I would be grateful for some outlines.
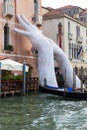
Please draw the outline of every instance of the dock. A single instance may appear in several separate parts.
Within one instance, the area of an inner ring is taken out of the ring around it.
[[[24,95],[30,91],[35,91],[39,89],[38,86],[39,86],[38,83],[38,77],[33,77],[29,78],[27,81],[26,79],[26,84],[25,89],[24,91],[23,85],[23,81],[21,80],[3,80],[2,78],[1,84],[0,93],[0,97],[5,97],[9,95],[13,96],[19,94],[20,95]]]

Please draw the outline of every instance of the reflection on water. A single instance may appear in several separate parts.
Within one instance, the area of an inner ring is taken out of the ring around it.
[[[34,93],[35,92],[31,93],[27,94],[29,95],[23,96],[8,97],[0,99],[0,130],[87,130],[87,101],[75,101],[65,100],[62,98],[60,98],[57,96],[46,94],[38,93]]]

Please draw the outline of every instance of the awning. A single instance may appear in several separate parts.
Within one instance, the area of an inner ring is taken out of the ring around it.
[[[1,70],[10,70],[19,71],[23,71],[23,64],[20,63],[10,59],[2,59],[4,60],[0,60],[1,66]],[[28,72],[28,70],[29,66],[26,65],[25,67],[25,71]]]

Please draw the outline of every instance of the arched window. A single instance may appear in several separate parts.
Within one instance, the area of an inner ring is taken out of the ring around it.
[[[74,11],[74,15],[76,13],[75,9]]]
[[[71,12],[69,9],[69,14],[70,16]]]
[[[6,50],[7,46],[8,44],[9,46],[9,30],[10,30],[7,22],[4,27],[4,50]]]
[[[62,34],[62,24],[60,22],[58,25],[58,33],[61,34]]]
[[[62,24],[60,22],[58,25],[58,43],[60,48],[62,48]]]

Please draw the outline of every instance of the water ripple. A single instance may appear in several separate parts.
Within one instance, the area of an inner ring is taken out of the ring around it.
[[[33,93],[29,93],[29,94],[23,97],[21,96],[16,97],[12,97],[2,98],[0,101],[0,130],[87,130],[87,101],[76,101],[64,100],[64,99],[57,96],[49,95],[50,94]]]

